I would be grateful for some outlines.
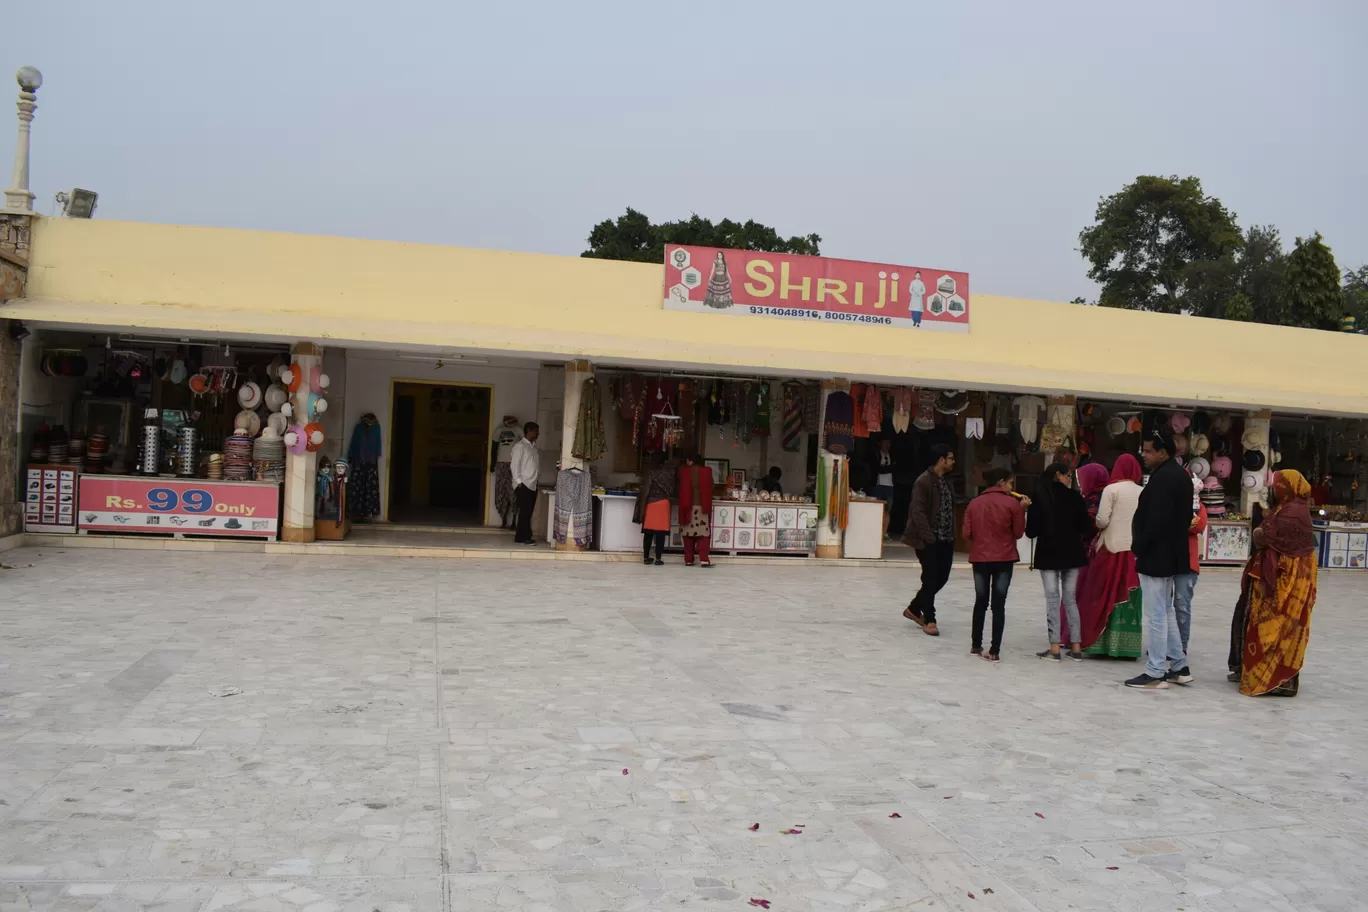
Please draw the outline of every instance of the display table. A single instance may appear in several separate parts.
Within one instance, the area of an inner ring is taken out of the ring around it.
[[[711,548],[715,551],[812,555],[816,548],[817,508],[815,504],[801,504],[778,502],[752,502],[715,499],[713,503]],[[682,547],[677,518],[672,524],[671,546]]]
[[[77,532],[75,509],[76,482],[79,472],[77,467],[68,465],[31,464],[27,467],[24,524],[26,532],[73,534]]]
[[[1247,520],[1210,520],[1207,529],[1199,537],[1199,560],[1202,564],[1221,565],[1242,565],[1247,562],[1252,550],[1252,532],[1251,523]]]
[[[863,501],[851,500],[849,504],[849,515],[844,537],[843,557],[849,559],[883,559],[883,523],[885,504],[881,501]]]
[[[280,484],[264,482],[237,482],[152,476],[86,475],[79,478],[77,519],[80,533],[99,532],[161,534],[174,536],[199,535],[276,539],[280,510]]]
[[[632,522],[637,495],[629,494],[603,493],[594,495],[594,509],[593,550],[605,552],[636,552],[642,549],[642,531],[640,526]]]
[[[1363,570],[1368,569],[1368,523],[1359,523],[1332,521],[1312,521],[1317,544],[1318,566],[1322,568]]]

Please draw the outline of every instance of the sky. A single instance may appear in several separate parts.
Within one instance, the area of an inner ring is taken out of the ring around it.
[[[243,0],[226,5],[166,0],[46,0],[5,6],[0,73],[31,63],[45,74],[32,140],[32,185],[40,212],[51,214],[55,192],[77,186],[99,192],[98,218],[271,230],[575,255],[593,225],[632,206],[658,221],[689,217],[756,219],[787,235],[818,233],[825,256],[967,271],[979,293],[1059,300],[1095,295],[1076,241],[1101,199],[1141,174],[1196,175],[1242,224],[1275,224],[1286,241],[1320,230],[1343,268],[1368,263],[1368,54],[1368,4],[1358,0],[1151,0],[1143,4],[1044,0],[783,2],[392,2]],[[14,127],[8,121],[0,147],[7,154]]]

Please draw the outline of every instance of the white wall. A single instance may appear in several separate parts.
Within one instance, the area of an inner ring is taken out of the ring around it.
[[[341,396],[344,419],[340,453],[345,454],[350,445],[354,427],[360,416],[371,411],[379,418],[382,437],[382,456],[379,468],[380,474],[382,508],[388,510],[387,467],[391,446],[392,380],[484,384],[493,386],[492,415],[496,426],[506,414],[516,416],[521,424],[536,418],[538,370],[536,363],[515,367],[448,364],[437,370],[435,362],[401,360],[388,353],[350,348],[345,359],[345,394]],[[500,522],[494,511],[492,478],[487,487],[486,524],[497,526]],[[556,457],[543,451],[543,469],[549,464],[553,469]]]

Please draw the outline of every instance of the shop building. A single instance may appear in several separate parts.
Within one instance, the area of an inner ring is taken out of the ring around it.
[[[1010,458],[1022,477],[1043,468],[1043,455],[1027,443],[1013,399],[1040,397],[1036,440],[1044,429],[1062,427],[1074,450],[1085,441],[1100,459],[1139,442],[1107,431],[1113,419],[1166,420],[1173,412],[1231,423],[1240,464],[1247,439],[1269,464],[1277,444],[1283,464],[1331,481],[1328,518],[1359,519],[1368,487],[1362,463],[1368,400],[1368,342],[1357,336],[970,294],[968,276],[940,289],[941,270],[928,270],[925,302],[943,315],[958,307],[954,332],[932,332],[930,308],[920,323],[803,318],[819,292],[855,294],[851,284],[807,285],[772,262],[774,307],[723,310],[668,301],[685,271],[667,266],[239,230],[32,217],[26,252],[27,286],[0,306],[0,316],[30,333],[8,351],[18,359],[19,458],[4,483],[22,503],[35,437],[43,426],[91,435],[91,400],[124,400],[105,470],[133,465],[146,409],[198,416],[197,455],[219,450],[241,411],[233,390],[196,396],[187,377],[232,370],[231,384],[270,389],[270,366],[299,365],[309,377],[288,397],[301,427],[316,425],[322,444],[286,456],[277,535],[294,544],[315,539],[317,461],[346,456],[365,416],[380,434],[375,461],[381,528],[479,530],[473,538],[504,548],[506,539],[487,534],[508,520],[499,492],[499,464],[525,421],[541,425],[541,483],[551,489],[561,467],[591,469],[595,485],[618,490],[637,481],[641,453],[620,403],[624,383],[672,390],[671,412],[692,412],[690,436],[672,449],[699,449],[721,474],[741,471],[751,483],[772,464],[781,467],[789,496],[811,496],[814,477],[843,462],[846,480],[869,486],[859,474],[872,443],[855,441],[846,459],[820,461],[822,417],[805,416],[795,440],[783,432],[785,391],[802,390],[818,397],[876,387],[887,413],[877,433],[891,431],[894,392],[935,393],[938,409],[929,428],[894,434],[895,446],[913,468],[932,432],[954,442],[965,470],[957,485],[964,498],[974,493],[977,473],[997,455],[994,406],[1007,403]],[[701,398],[741,394],[769,398],[769,433],[710,421]],[[589,377],[597,378],[605,428],[602,452],[591,463],[573,455],[581,394]],[[824,514],[812,552],[841,556],[870,524],[857,498],[848,517],[860,534],[828,532]],[[1244,491],[1238,469],[1224,489],[1232,514],[1244,513],[1260,496],[1261,485]],[[910,289],[912,265],[894,284],[864,288],[865,306]],[[1359,530],[1344,528],[1342,564],[1361,563]],[[966,406],[992,424],[982,441],[965,434]],[[732,268],[734,288],[767,273],[746,259]],[[555,503],[548,493],[540,503],[535,529],[544,538]],[[598,510],[602,529],[621,520],[621,504]],[[700,301],[712,276],[706,266],[694,277]],[[787,525],[803,504],[779,501]],[[572,533],[560,547],[572,550],[592,537]],[[329,380],[310,399],[313,368]],[[260,424],[270,426],[269,405],[259,404]]]

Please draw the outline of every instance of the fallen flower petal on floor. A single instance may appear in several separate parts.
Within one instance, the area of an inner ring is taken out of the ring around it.
[[[787,835],[802,835],[803,831],[800,829],[792,828],[782,832],[782,834]]]
[[[753,832],[757,832],[760,827],[760,823],[756,823],[751,826],[747,829]]]
[[[622,771],[622,775],[625,776],[629,775],[629,770],[625,768]]]
[[[767,909],[771,908],[771,901],[764,899],[751,898],[749,902],[749,905]]]
[[[900,819],[902,815],[897,812],[892,813],[888,816],[892,819]]]
[[[1041,819],[1045,819],[1045,815],[1039,812],[1035,812],[1035,816]]]
[[[968,898],[972,899],[976,899],[975,894],[971,892],[970,892],[968,893],[967,894]]]
[[[1119,870],[1119,866],[1109,866],[1108,865],[1107,870],[1114,871]]]

